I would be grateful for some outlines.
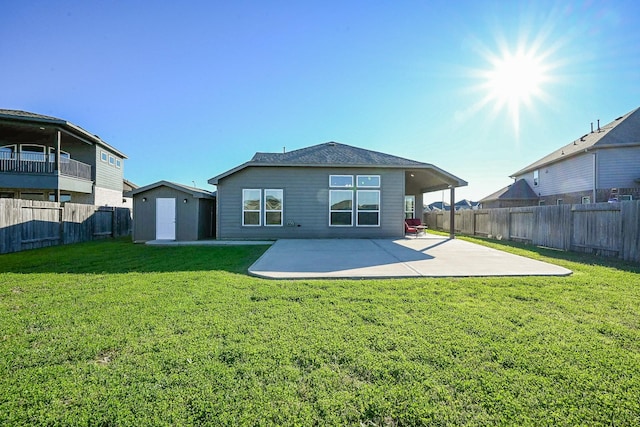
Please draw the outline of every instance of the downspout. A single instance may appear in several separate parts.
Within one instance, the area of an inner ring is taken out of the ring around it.
[[[450,230],[449,235],[450,239],[454,239],[455,237],[455,189],[451,184],[450,189]]]
[[[593,203],[597,203],[597,198],[596,200],[597,192],[597,154],[595,151],[593,154]]]
[[[60,157],[61,151],[61,131],[58,129],[56,129],[56,134],[55,139],[56,137],[55,165],[56,185],[54,202],[60,202],[61,195],[60,188],[60,161],[61,155]]]

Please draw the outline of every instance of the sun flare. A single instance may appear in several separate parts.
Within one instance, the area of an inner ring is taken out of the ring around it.
[[[532,52],[525,52],[522,48],[514,53],[504,50],[500,56],[492,56],[489,60],[491,68],[484,73],[484,86],[487,92],[484,102],[493,104],[496,111],[506,108],[511,118],[516,134],[519,130],[519,120],[522,106],[531,107],[532,102],[539,98],[544,98],[543,85],[548,78],[546,74],[547,69],[541,57],[536,55]]]
[[[531,97],[540,94],[540,86],[544,79],[544,73],[539,61],[534,57],[520,53],[513,55],[508,53],[502,58],[495,61],[493,70],[489,72],[488,79],[488,85],[491,92],[491,97],[500,103],[509,105],[525,103],[530,103]]]
[[[475,82],[469,89],[473,93],[480,96],[467,109],[459,114],[462,119],[466,115],[474,115],[488,108],[493,119],[504,118],[506,123],[510,123],[517,139],[520,133],[520,120],[530,113],[535,113],[540,104],[551,104],[555,101],[550,91],[562,78],[558,73],[566,61],[558,55],[565,43],[563,38],[550,39],[552,31],[544,24],[538,33],[525,32],[512,38],[505,37],[500,31],[496,31],[496,38],[489,44],[478,39],[472,39],[472,46],[482,61],[478,68],[469,69],[470,75]]]

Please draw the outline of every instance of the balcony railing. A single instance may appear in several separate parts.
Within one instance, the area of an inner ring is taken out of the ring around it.
[[[55,162],[54,155],[48,155],[40,153],[16,153],[0,152],[0,172],[22,173],[43,174],[55,174]],[[60,158],[60,175],[75,177],[87,180],[91,180],[91,166],[64,156]]]

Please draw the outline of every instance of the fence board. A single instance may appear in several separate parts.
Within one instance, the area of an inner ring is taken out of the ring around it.
[[[628,261],[640,262],[640,201],[626,201],[619,203],[606,203],[582,205],[569,205],[516,208],[504,208],[477,210],[470,214],[465,211],[456,213],[456,230],[464,234],[485,236],[498,239],[507,239],[528,242],[536,245],[563,250],[569,250],[594,253],[605,256],[617,256]],[[448,213],[436,212],[427,212],[424,219],[431,229],[449,230]]]
[[[128,208],[106,208],[80,204],[22,200],[18,199],[0,199],[0,254],[56,245],[82,242],[110,236],[116,237],[129,235],[131,227],[131,214]]]
[[[620,204],[621,210],[620,209],[622,228],[622,252],[621,257],[627,261],[635,261],[640,260],[640,203],[633,203],[625,202]]]

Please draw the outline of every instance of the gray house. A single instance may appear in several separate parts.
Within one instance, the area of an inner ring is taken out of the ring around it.
[[[99,137],[63,119],[21,111],[0,109],[0,198],[17,198],[34,200],[57,201],[121,207],[123,203],[124,154],[104,141]]]
[[[404,218],[422,218],[423,193],[454,188],[467,185],[465,181],[433,165],[334,142],[329,142],[285,153],[256,153],[250,161],[212,178],[207,182],[217,186],[216,217],[216,236],[220,239],[326,238],[404,237]]]
[[[637,200],[640,196],[640,109],[636,109],[601,127],[598,119],[595,128],[593,122],[589,132],[528,166],[516,172],[511,176],[517,181],[524,180],[537,197],[531,204],[551,205],[560,204],[575,204],[627,200]]]
[[[215,208],[215,194],[209,191],[186,186],[168,181],[160,181],[152,184],[134,189],[128,193],[133,197],[133,242],[142,242],[152,240],[167,240],[190,241],[214,238]]]

